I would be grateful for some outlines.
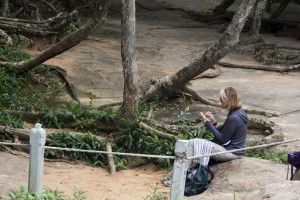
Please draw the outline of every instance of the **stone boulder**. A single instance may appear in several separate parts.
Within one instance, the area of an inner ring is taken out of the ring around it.
[[[287,165],[282,164],[278,164],[272,161],[253,158],[244,157],[240,159],[214,165],[211,168],[215,175],[215,177],[207,190],[202,194],[190,197],[187,199],[216,200],[230,200],[237,199],[250,200],[267,199],[271,200],[284,199],[300,199],[300,181],[290,181],[286,180],[287,172]]]

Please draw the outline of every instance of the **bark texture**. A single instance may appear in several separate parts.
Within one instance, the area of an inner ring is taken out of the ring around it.
[[[251,32],[252,38],[257,38],[259,37],[259,33],[261,26],[261,20],[264,12],[266,8],[267,2],[267,0],[258,0],[255,8],[253,22],[251,28]]]
[[[9,6],[8,8],[9,2],[9,0],[3,0],[2,3],[2,11],[1,15],[2,17],[6,17],[7,15],[8,10]]]
[[[138,93],[139,89],[138,80],[138,70],[137,65],[135,61],[136,60],[135,45],[136,38],[135,33],[135,0],[122,0],[122,23],[121,21],[122,28],[122,33],[121,50],[123,69],[124,80],[123,99],[123,104],[122,108],[124,112],[124,116],[130,120],[133,120],[135,117],[135,111],[138,104]]]

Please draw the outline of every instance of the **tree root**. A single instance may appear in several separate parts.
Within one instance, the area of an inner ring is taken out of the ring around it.
[[[155,135],[161,138],[172,140],[177,140],[177,137],[173,135],[157,130],[156,130],[148,125],[142,122],[139,122],[139,126],[144,129],[148,131],[151,135]]]
[[[181,125],[174,125],[159,123],[159,122],[155,120],[151,120],[146,118],[142,118],[140,119],[149,123],[149,124],[153,124],[156,127],[161,127],[167,131],[172,133],[173,134],[177,134],[177,135],[183,132],[186,132],[196,130],[198,130],[202,127],[199,125],[195,126]]]
[[[109,107],[117,106],[122,105],[123,101],[119,101],[121,102],[115,102],[106,104],[99,106],[98,105],[98,109],[101,109]]]
[[[251,65],[241,65],[229,63],[223,62],[221,62],[217,63],[224,67],[233,68],[250,69],[258,70],[271,71],[282,73],[294,70],[296,70],[300,69],[300,64],[292,65],[284,67],[285,68],[279,67],[281,68],[277,67],[264,65],[257,66]]]
[[[221,105],[214,102],[210,100],[209,100],[203,96],[200,95],[195,91],[185,86],[183,89],[186,93],[190,94],[197,100],[205,104],[217,107],[221,107]]]
[[[196,77],[191,80],[194,80],[202,78],[213,78],[219,76],[221,74],[220,67],[220,66],[216,64],[217,65],[214,65],[209,69],[202,73]]]
[[[68,89],[70,93],[72,98],[77,101],[79,101],[79,97],[77,92],[74,86],[70,80],[69,80],[66,70],[65,70],[60,67],[51,65],[47,65],[51,68],[56,70],[64,80],[66,83]]]

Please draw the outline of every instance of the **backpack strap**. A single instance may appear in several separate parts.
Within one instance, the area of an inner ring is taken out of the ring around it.
[[[287,164],[287,171],[286,180],[288,180],[289,170],[289,164]]]
[[[210,170],[209,166],[207,166],[207,170],[210,175],[210,179],[208,180],[208,184],[210,184],[214,177],[214,174],[212,170]]]
[[[290,180],[293,180],[294,173],[293,169],[293,165],[291,165],[291,175]]]

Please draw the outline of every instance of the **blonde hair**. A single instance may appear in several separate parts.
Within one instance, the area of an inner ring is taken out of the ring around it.
[[[226,88],[221,90],[220,93],[220,97],[222,100],[223,101],[228,101],[228,110],[230,111],[235,110],[241,107],[242,103],[241,103],[237,92],[234,88],[230,87],[228,87]]]

